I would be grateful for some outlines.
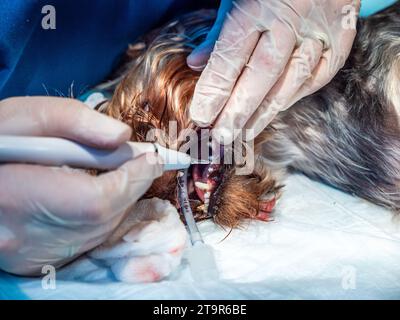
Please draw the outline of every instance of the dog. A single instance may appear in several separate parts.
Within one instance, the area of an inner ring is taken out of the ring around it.
[[[239,227],[247,219],[269,220],[276,202],[283,189],[279,182],[282,172],[297,170],[308,176],[397,212],[400,208],[400,129],[399,125],[400,107],[400,4],[395,4],[390,8],[358,23],[358,33],[350,57],[331,83],[314,94],[303,99],[286,111],[280,113],[255,141],[257,157],[254,171],[247,175],[235,175],[235,165],[196,165],[191,168],[189,188],[191,207],[197,219],[212,218],[216,223],[229,228]],[[188,116],[188,110],[199,74],[187,67],[186,58],[193,48],[204,40],[215,19],[215,11],[205,10],[187,14],[152,32],[129,47],[124,63],[108,82],[98,88],[111,92],[112,99],[98,107],[99,111],[123,121],[133,128],[132,141],[145,141],[149,130],[160,129],[168,133],[170,121],[176,121],[179,132],[188,128],[197,129]],[[155,197],[168,200],[178,208],[180,206],[177,195],[177,172],[169,172],[156,180],[144,198]]]

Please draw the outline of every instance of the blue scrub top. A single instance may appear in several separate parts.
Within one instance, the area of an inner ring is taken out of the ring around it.
[[[193,1],[184,0],[25,0],[0,0],[0,99],[11,96],[26,95],[56,95],[77,97],[90,88],[103,80],[115,67],[130,42],[173,15]],[[42,20],[49,12],[41,13],[44,5],[54,5],[56,21],[55,30],[42,28]]]
[[[0,0],[0,99],[11,96],[30,95],[56,95],[77,97],[93,86],[104,80],[116,65],[128,44],[164,20],[168,19],[184,10],[195,9],[195,6],[215,5],[220,1],[204,0],[200,1],[188,0]],[[42,20],[48,13],[41,13],[44,5],[52,5],[56,10],[56,30],[42,28]],[[363,14],[374,12],[395,2],[395,0],[363,0]]]

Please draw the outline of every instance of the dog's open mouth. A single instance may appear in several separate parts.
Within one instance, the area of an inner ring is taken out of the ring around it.
[[[186,182],[185,187],[187,191],[183,193],[188,198],[187,200],[181,199],[180,207],[182,208],[184,202],[189,203],[195,220],[202,220],[211,218],[216,219],[221,211],[226,210],[226,203],[231,199],[236,199],[232,195],[232,186],[236,186],[240,188],[246,188],[245,184],[249,177],[243,178],[243,184],[238,185],[238,178],[235,179],[235,166],[231,164],[224,164],[224,157],[222,147],[217,158],[209,157],[209,163],[194,164],[186,173]],[[258,208],[255,208],[256,212],[254,213],[253,218],[264,221],[268,221],[276,203],[275,195],[268,199],[259,199]],[[254,208],[255,204],[249,201],[247,209],[250,207]],[[177,191],[182,193],[181,190]]]
[[[216,150],[219,155],[214,157],[211,142],[207,142],[206,151],[204,157],[198,156],[198,164],[194,164],[187,172],[187,193],[189,202],[195,218],[197,220],[212,218],[216,212],[216,205],[218,194],[218,190],[223,183],[224,172],[228,169],[226,165],[223,164],[223,147],[218,145]],[[201,154],[201,146],[202,140],[199,135],[198,145],[194,147],[199,154]]]
[[[190,183],[189,186],[192,190],[189,189],[190,200],[194,201],[194,204],[200,204],[193,209],[199,217],[208,218],[214,216],[216,210],[215,206],[217,201],[216,197],[219,195],[218,190],[223,181],[224,171],[227,170],[226,165],[210,163],[211,164],[199,164],[192,166]]]

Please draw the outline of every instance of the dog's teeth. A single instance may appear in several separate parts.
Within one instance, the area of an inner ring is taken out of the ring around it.
[[[206,214],[207,214],[209,206],[210,205],[205,203],[197,207],[197,210],[201,211]]]
[[[203,190],[207,191],[208,189],[209,191],[209,185],[206,183],[201,182],[197,181],[196,183],[195,181],[195,186],[200,189]]]

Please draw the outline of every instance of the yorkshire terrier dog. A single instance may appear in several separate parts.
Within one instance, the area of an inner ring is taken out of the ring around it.
[[[191,207],[198,219],[213,218],[217,224],[231,228],[237,227],[246,219],[268,220],[281,191],[278,173],[287,170],[297,170],[311,177],[395,211],[400,209],[400,131],[399,123],[400,109],[400,3],[367,19],[359,21],[357,37],[351,54],[346,64],[330,84],[281,113],[256,140],[255,145],[258,156],[253,174],[235,175],[234,165],[195,165],[191,167],[189,189]],[[111,81],[100,87],[113,93],[112,99],[98,107],[99,111],[123,121],[133,127],[132,141],[144,141],[149,130],[156,128],[168,132],[170,121],[177,121],[178,131],[197,127],[189,120],[188,109],[199,74],[187,67],[186,58],[193,48],[202,41],[211,27],[215,18],[215,11],[205,10],[187,14],[159,29],[155,30],[128,48],[126,61]],[[177,197],[177,172],[170,172],[157,179],[144,197],[166,199],[179,208]]]

